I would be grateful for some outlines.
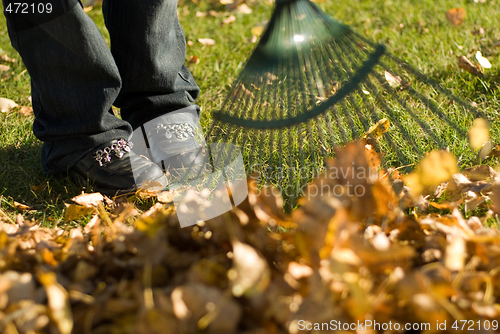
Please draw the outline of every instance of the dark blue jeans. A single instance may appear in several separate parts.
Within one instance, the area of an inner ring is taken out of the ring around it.
[[[98,29],[77,0],[2,0],[11,43],[21,56],[32,81],[32,101],[35,117],[33,128],[35,136],[44,142],[42,152],[42,164],[45,171],[55,174],[64,173],[95,147],[114,139],[122,138],[129,139],[134,128],[163,114],[192,105],[199,95],[199,89],[185,65],[185,38],[176,13],[177,0],[103,0],[103,10],[106,26],[110,33],[111,51]],[[52,13],[30,13],[39,3],[52,4]],[[14,13],[13,2],[29,3],[28,13]],[[113,104],[121,109],[121,119],[114,116],[111,110]],[[5,10],[11,2],[11,13]]]

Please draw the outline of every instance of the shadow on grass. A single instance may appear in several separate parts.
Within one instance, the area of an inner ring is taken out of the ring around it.
[[[28,218],[36,220],[41,220],[42,225],[48,226],[56,224],[61,218],[65,209],[64,202],[81,193],[82,188],[75,185],[67,178],[56,178],[43,172],[40,161],[41,143],[36,143],[32,145],[26,144],[22,144],[18,146],[9,146],[0,148],[0,195],[2,198],[1,205],[3,209],[10,213],[15,213],[18,211]],[[32,209],[22,212],[16,209],[14,201],[27,205]]]
[[[484,73],[484,78],[480,78],[468,73],[458,67],[450,67],[431,73],[430,77],[440,82],[445,82],[450,81],[450,77],[458,78],[445,86],[449,86],[452,84],[453,91],[463,94],[464,91],[469,93],[466,97],[462,97],[474,101],[481,101],[485,99],[489,100],[498,97],[498,91],[500,88],[500,70],[490,70]],[[463,72],[457,75],[458,71]]]

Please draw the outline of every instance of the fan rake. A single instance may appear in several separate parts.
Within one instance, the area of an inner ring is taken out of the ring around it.
[[[479,111],[466,103],[406,63],[386,51],[384,46],[373,43],[323,12],[309,0],[278,0],[267,28],[245,66],[235,81],[220,110],[213,113],[213,122],[207,134],[207,142],[234,144],[241,148],[248,173],[259,172],[262,182],[295,184],[298,190],[324,166],[324,158],[334,154],[334,148],[361,137],[376,125],[390,126],[380,139],[378,149],[385,153],[385,163],[409,165],[421,158],[427,150],[439,148],[455,148],[466,145],[463,139],[472,120],[480,116]],[[213,159],[226,159],[237,152],[227,152]]]

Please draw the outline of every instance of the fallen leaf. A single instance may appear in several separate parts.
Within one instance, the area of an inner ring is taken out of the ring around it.
[[[200,11],[196,12],[196,17],[204,17],[208,14],[205,12],[198,12]]]
[[[88,215],[94,212],[95,208],[72,204],[66,204],[66,209],[64,215],[64,220],[67,221],[73,221]]]
[[[98,205],[104,201],[104,196],[100,193],[96,192],[98,193],[82,193],[82,194],[72,198],[73,201],[87,208],[97,207]]]
[[[367,132],[363,135],[362,139],[366,139],[370,137],[374,138],[376,140],[381,140],[383,136],[383,134],[387,132],[389,130],[390,126],[390,122],[388,119],[384,118],[380,120],[376,123],[377,124],[372,125]]]
[[[416,167],[414,172],[404,178],[405,180],[411,190],[412,195],[416,198],[425,191],[451,179],[454,174],[458,173],[457,160],[450,152],[440,150],[438,151],[433,151],[423,158],[421,162]]]
[[[402,79],[398,76],[394,76],[394,75],[387,71],[385,71],[385,77],[389,85],[394,88],[401,86]]]
[[[40,192],[44,190],[47,186],[46,184],[42,185],[34,185],[32,186],[32,190],[35,192]]]
[[[447,240],[448,244],[446,248],[445,257],[445,266],[449,269],[453,271],[459,271],[463,269],[465,264],[465,259],[467,255],[466,246],[466,242],[463,236],[463,233],[460,232],[458,226],[454,226],[450,229],[451,233],[447,234]]]
[[[484,57],[483,57],[481,52],[479,51],[477,51],[475,56],[479,63],[483,68],[491,68],[492,66],[490,62]]]
[[[225,18],[222,20],[223,24],[229,24],[235,21],[236,19],[237,18],[233,15],[228,16],[230,17]]]
[[[458,62],[458,66],[463,69],[472,74],[482,78],[484,76],[481,70],[473,64],[470,61],[467,57],[463,56],[458,56],[460,57],[457,57]]]
[[[13,203],[15,208],[20,211],[27,211],[33,209],[27,205],[14,201]]]
[[[233,267],[228,271],[228,275],[231,285],[231,290],[234,296],[239,297],[245,295],[252,295],[256,293],[262,293],[269,283],[270,277],[270,272],[265,258],[252,247],[237,240],[232,241],[233,249]]]
[[[4,71],[2,72],[10,70],[10,66],[6,65],[0,64],[0,71]]]
[[[463,22],[466,16],[466,10],[462,8],[452,8],[446,12],[446,17],[450,23],[456,26],[461,25]]]
[[[5,62],[8,62],[15,63],[16,61],[17,60],[9,57],[5,54],[4,54],[0,56],[0,59]]]
[[[484,28],[480,27],[479,29],[472,31],[472,34],[475,35],[484,35],[485,33],[485,32]]]
[[[478,181],[483,181],[487,180],[492,179],[496,176],[496,174],[495,170],[491,167],[487,165],[476,165],[478,166],[473,166],[464,170],[462,173],[467,179],[473,182]]]
[[[12,109],[13,108],[19,106],[15,102],[9,99],[5,98],[0,98],[0,112],[6,112]]]
[[[237,8],[237,12],[244,14],[251,14],[252,12],[252,10],[244,3],[240,5]]]
[[[252,26],[251,31],[252,35],[259,37],[267,27],[268,23],[268,21],[267,21],[256,24],[253,28]]]
[[[197,56],[191,55],[188,62],[192,64],[197,64],[201,61],[200,60]]]
[[[473,120],[473,124],[469,132],[469,139],[471,147],[475,150],[481,148],[489,139],[489,127],[487,121],[481,118]]]
[[[216,44],[215,40],[210,38],[199,38],[198,41],[202,44],[206,46],[211,46]]]
[[[31,107],[26,106],[22,106],[16,111],[20,114],[24,116],[32,116],[33,114],[33,108]]]
[[[44,287],[47,295],[48,301],[49,315],[52,321],[55,323],[60,334],[71,334],[73,327],[73,320],[69,298],[67,291],[57,282],[56,274],[52,272],[42,273],[38,275],[38,279]]]
[[[163,191],[157,194],[157,200],[162,203],[167,204],[172,203],[173,201],[173,195],[171,191]]]

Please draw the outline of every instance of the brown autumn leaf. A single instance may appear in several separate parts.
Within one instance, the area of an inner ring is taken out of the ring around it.
[[[463,56],[458,56],[460,57],[457,57],[458,62],[458,66],[468,72],[481,78],[485,77],[484,76],[482,72],[478,67],[471,63],[469,59],[467,57]]]
[[[33,108],[28,106],[22,106],[23,107],[19,107],[17,110],[18,113],[24,116],[32,116],[33,114]]]
[[[15,208],[20,211],[25,211],[32,210],[32,208],[30,206],[20,203],[16,201],[13,202]]]
[[[42,185],[34,185],[32,186],[32,190],[37,193],[38,193],[44,190],[47,186],[46,184]]]
[[[188,63],[192,64],[196,64],[200,63],[200,61],[199,57],[195,56],[196,55],[191,55],[188,61]]]
[[[466,10],[463,8],[452,8],[446,12],[446,17],[447,19],[452,25],[457,26],[461,25],[464,21],[466,16]]]

